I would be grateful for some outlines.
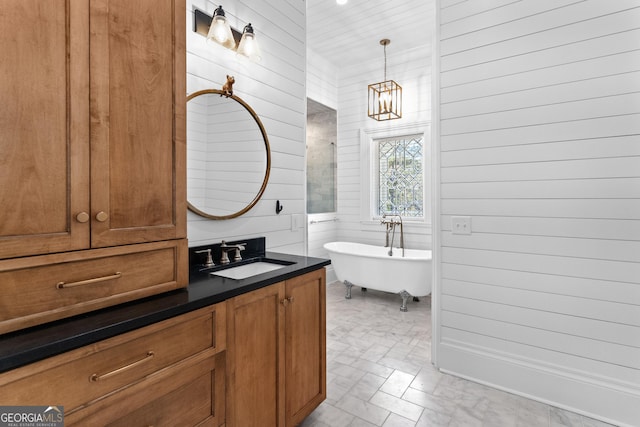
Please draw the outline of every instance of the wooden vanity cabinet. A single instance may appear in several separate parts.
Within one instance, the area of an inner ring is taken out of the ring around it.
[[[322,268],[313,272],[290,279],[285,282],[285,295],[289,302],[285,309],[285,427],[291,427],[296,426],[316,408],[326,397],[326,270]]]
[[[148,425],[160,426],[197,425],[219,426],[224,424],[225,403],[225,303],[215,305],[182,315],[84,347],[0,374],[0,393],[3,405],[35,405],[52,404],[64,406],[66,425],[86,426],[91,425],[117,426]]]
[[[326,398],[326,354],[325,303],[326,281],[324,269],[320,269],[231,299],[227,303],[227,427],[274,426],[296,426]]]
[[[321,269],[235,297],[226,301],[165,320],[11,370],[0,374],[0,399],[3,405],[63,405],[66,426],[121,426],[142,425],[165,426],[291,427],[297,425],[326,398],[325,293],[326,286],[325,269]]]
[[[3,271],[24,270],[24,257],[56,254],[56,263],[78,258],[79,251],[86,260],[101,256],[98,248],[176,240],[182,254],[172,259],[176,273],[173,288],[187,286],[188,277],[186,258],[186,179],[185,110],[186,106],[185,7],[181,0],[3,0],[0,22],[0,42],[4,59],[0,63],[0,204],[0,260],[4,260]],[[99,307],[89,298],[70,310],[61,309],[58,318]],[[33,321],[22,324],[14,317],[10,326],[0,322],[0,333],[33,325]],[[0,282],[0,307],[9,307],[15,303],[3,288],[4,282]],[[88,270],[80,282],[109,277],[100,272]],[[112,282],[97,280],[87,287],[112,286]],[[104,306],[124,300],[120,298],[116,301],[103,300]],[[150,250],[141,245],[136,247],[142,252]],[[21,286],[31,286],[28,279]],[[168,290],[161,286],[157,292]]]

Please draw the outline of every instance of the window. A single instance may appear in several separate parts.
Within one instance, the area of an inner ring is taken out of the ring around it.
[[[396,214],[405,217],[424,218],[424,200],[423,153],[424,147],[422,134],[402,137],[396,137],[374,140],[377,156],[377,187],[376,191],[377,207],[376,215],[381,216],[385,214]]]
[[[371,129],[360,129],[360,221],[364,230],[379,228],[380,217],[385,214],[397,214],[402,216],[404,220],[413,222],[415,228],[419,223],[430,228],[432,207],[429,202],[431,196],[430,181],[431,150],[429,137],[430,127],[429,122],[416,122],[390,127],[378,127]]]

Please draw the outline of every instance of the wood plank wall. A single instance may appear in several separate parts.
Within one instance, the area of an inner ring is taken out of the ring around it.
[[[512,0],[461,1],[439,0],[439,49],[440,267],[441,274],[438,359],[441,369],[622,425],[640,425],[640,1]],[[471,216],[472,235],[451,234],[451,216]]]
[[[189,212],[188,219],[189,246],[218,242],[223,239],[229,241],[265,235],[268,249],[291,253],[304,254],[306,249],[306,229],[301,219],[305,212],[305,126],[306,96],[305,85],[306,63],[306,3],[301,0],[275,0],[268,2],[241,0],[222,4],[232,27],[240,30],[251,21],[261,48],[262,60],[258,63],[238,59],[234,52],[205,42],[205,38],[193,32],[193,8],[198,8],[211,15],[220,3],[207,0],[187,0],[187,93],[209,88],[220,88],[225,82],[227,74],[235,76],[234,92],[250,105],[260,117],[268,134],[271,147],[272,167],[269,182],[263,197],[253,209],[239,218],[221,221],[207,220]],[[285,208],[279,215],[274,214],[277,199]],[[294,215],[299,226],[292,230]]]
[[[308,49],[307,54],[307,97],[328,107],[337,110],[338,106],[338,69],[326,59]],[[325,243],[338,240],[338,223],[332,220],[337,217],[337,212],[328,212],[326,213],[308,215],[307,221],[308,233],[308,255],[311,256],[328,258],[328,254],[323,247]],[[330,266],[327,272],[327,283],[337,280]],[[322,221],[312,223],[312,221]]]

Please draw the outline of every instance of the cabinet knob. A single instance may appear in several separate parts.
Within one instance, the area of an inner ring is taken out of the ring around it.
[[[286,297],[279,302],[286,307],[289,304],[294,302],[294,297]]]
[[[88,213],[84,212],[81,212],[76,215],[76,220],[80,223],[86,223],[89,219],[90,218]]]
[[[100,222],[103,222],[107,220],[108,216],[107,212],[101,211],[96,214],[96,220]]]

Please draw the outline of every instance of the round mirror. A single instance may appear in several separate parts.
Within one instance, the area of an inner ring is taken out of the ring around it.
[[[187,194],[188,208],[199,215],[216,220],[235,218],[250,210],[258,201],[266,188],[270,171],[270,149],[268,139],[262,123],[252,108],[236,95],[227,96],[223,90],[208,89],[193,93],[187,97]]]

